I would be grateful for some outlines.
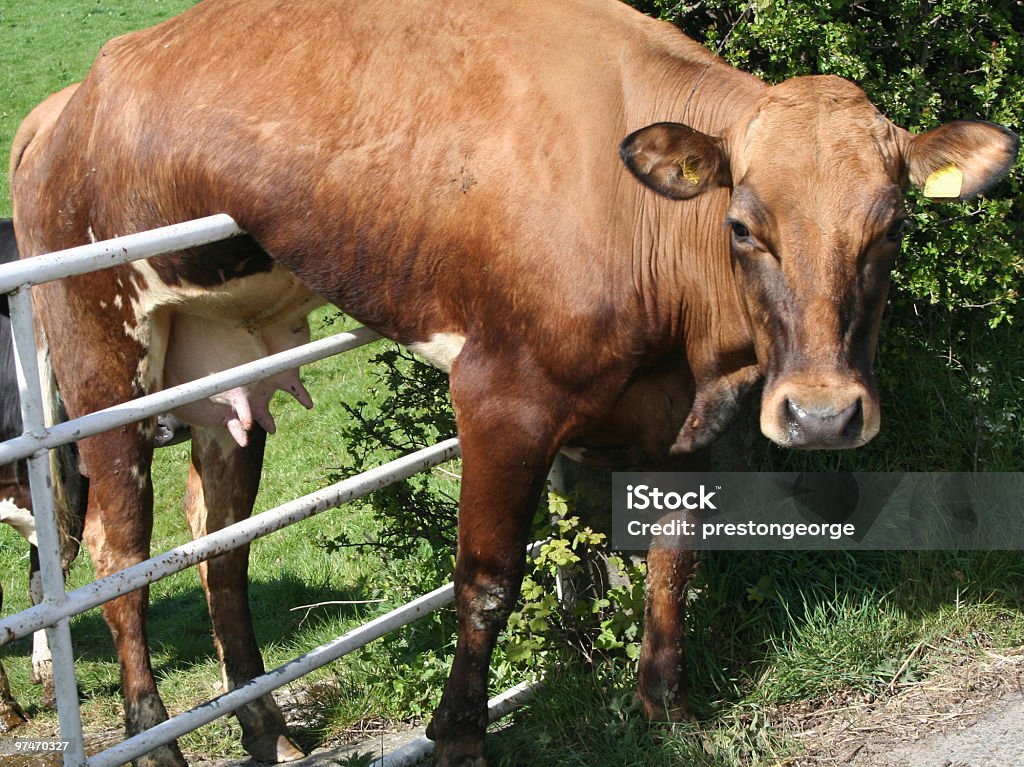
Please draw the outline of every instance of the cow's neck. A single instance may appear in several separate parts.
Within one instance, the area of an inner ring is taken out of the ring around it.
[[[707,443],[731,418],[747,390],[759,380],[751,328],[732,269],[725,222],[730,190],[711,191],[689,201],[673,201],[658,197],[642,187],[633,191],[637,211],[633,241],[633,281],[642,291],[650,342],[655,352],[669,356],[684,353],[695,380],[696,395],[692,413],[677,443],[684,449],[694,449]],[[721,135],[750,112],[763,83],[732,67],[686,38],[680,39],[677,50],[661,56],[660,72],[671,71],[656,91],[637,91],[637,126],[664,121],[681,122],[710,135]],[[675,65],[666,69],[665,58],[671,59]]]

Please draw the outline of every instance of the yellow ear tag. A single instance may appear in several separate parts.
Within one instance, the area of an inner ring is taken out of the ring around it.
[[[682,175],[692,186],[697,186],[700,182],[700,177],[695,168],[690,165],[689,158],[685,158],[677,162]]]
[[[933,198],[955,198],[960,197],[963,183],[963,172],[953,164],[948,164],[934,171],[928,176],[923,190],[926,197]]]

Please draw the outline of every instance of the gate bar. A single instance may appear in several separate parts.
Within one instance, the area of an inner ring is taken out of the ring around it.
[[[61,736],[71,744],[63,762],[91,767],[114,767],[219,717],[434,610],[453,600],[454,588],[450,583],[219,697],[89,758],[85,758],[69,627],[70,617],[250,541],[458,456],[458,439],[447,440],[283,505],[66,594],[64,590],[49,474],[47,449],[144,418],[378,339],[379,335],[365,328],[278,354],[80,418],[75,425],[58,424],[46,430],[40,391],[29,286],[245,234],[228,215],[218,215],[60,251],[0,267],[0,293],[10,292],[14,334],[25,427],[23,436],[0,445],[0,463],[28,457],[41,552],[44,598],[42,604],[0,622],[0,645],[46,626],[53,647]],[[516,701],[529,691],[521,684],[490,702]]]
[[[44,606],[54,609],[63,608],[67,601],[61,560],[60,543],[50,476],[49,451],[40,448],[28,457],[28,470],[31,495],[35,517],[37,546]],[[82,728],[69,617],[63,617],[47,626],[47,639],[51,650],[56,700],[61,738],[69,744],[65,759],[72,762],[84,760],[84,749],[81,736]],[[45,434],[45,420],[34,339],[35,335],[30,290],[22,289],[11,293],[8,297],[12,325],[27,330],[28,343],[14,339],[16,372],[18,381],[24,433]]]
[[[231,525],[70,592],[66,601],[59,605],[40,604],[0,621],[0,645],[29,634],[58,620],[77,614],[244,544],[289,525],[418,473],[459,456],[458,438],[451,438],[392,461]]]
[[[85,767],[116,767],[182,735],[210,722],[271,691],[277,689],[442,607],[454,600],[454,584],[449,582],[310,651],[243,685],[142,732],[86,760]],[[503,716],[525,698],[522,684],[492,701],[502,711],[495,716]],[[531,556],[543,542],[536,542],[526,549]]]
[[[0,444],[0,464],[13,462],[44,448],[52,448],[154,415],[169,411],[184,404],[199,400],[221,391],[257,381],[283,371],[307,364],[379,340],[383,336],[368,328],[361,327],[259,359],[130,401],[109,407],[64,423],[54,424],[44,435],[28,433]]]
[[[85,767],[116,767],[182,735],[231,712],[245,704],[357,649],[453,601],[455,587],[448,583],[325,644],[189,711],[178,715],[85,760]]]
[[[136,260],[198,246],[240,235],[245,233],[228,214],[217,214],[203,218],[62,250],[0,266],[0,293],[9,292],[21,286],[32,286],[72,276],[76,276]]]
[[[35,260],[0,266],[0,292],[10,294],[9,299],[24,433],[29,435],[30,449],[17,457],[27,457],[31,493],[35,512],[44,608],[64,608],[67,601],[61,568],[59,537],[56,524],[48,454],[40,442],[46,432],[29,286],[74,274],[80,274],[135,259],[219,240],[240,234],[241,230],[230,216],[219,215],[158,230],[42,256]],[[61,736],[69,745],[64,757],[64,764],[81,764],[84,758],[81,721],[68,616],[48,622],[47,635],[53,654],[53,666]],[[17,459],[9,456],[5,462]]]

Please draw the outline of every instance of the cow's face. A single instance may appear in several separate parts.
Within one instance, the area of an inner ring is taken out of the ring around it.
[[[964,199],[993,183],[1007,171],[1016,156],[1017,138],[998,126],[974,122],[953,123],[915,137],[884,119],[855,85],[835,77],[796,78],[763,91],[753,112],[718,139],[680,125],[662,123],[634,133],[623,144],[622,155],[628,167],[645,183],[669,198],[686,199],[716,186],[730,186],[733,191],[724,227],[764,382],[760,421],[763,433],[779,445],[809,448],[843,448],[860,446],[876,435],[880,425],[878,395],[872,365],[890,274],[906,223],[901,191],[908,181],[935,198]]]

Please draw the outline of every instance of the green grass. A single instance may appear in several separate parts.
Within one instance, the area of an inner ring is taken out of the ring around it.
[[[83,78],[102,44],[111,38],[132,30],[150,26],[179,13],[194,4],[193,0],[38,0],[5,0],[0,6],[0,146],[4,146],[2,170],[0,174],[0,215],[10,216],[10,203],[7,173],[9,148],[17,127],[31,109],[49,95]]]
[[[535,763],[564,767],[588,765],[697,765],[719,767],[783,764],[802,753],[802,744],[787,730],[785,708],[798,703],[809,711],[850,700],[881,700],[988,649],[1018,646],[1024,633],[1024,564],[1016,552],[948,553],[711,552],[707,555],[688,603],[687,650],[691,684],[690,702],[698,722],[669,726],[647,722],[634,705],[635,667],[620,655],[591,667],[567,653],[556,653],[546,666],[548,684],[526,709],[513,715],[513,726],[502,729],[489,745],[496,765]]]

